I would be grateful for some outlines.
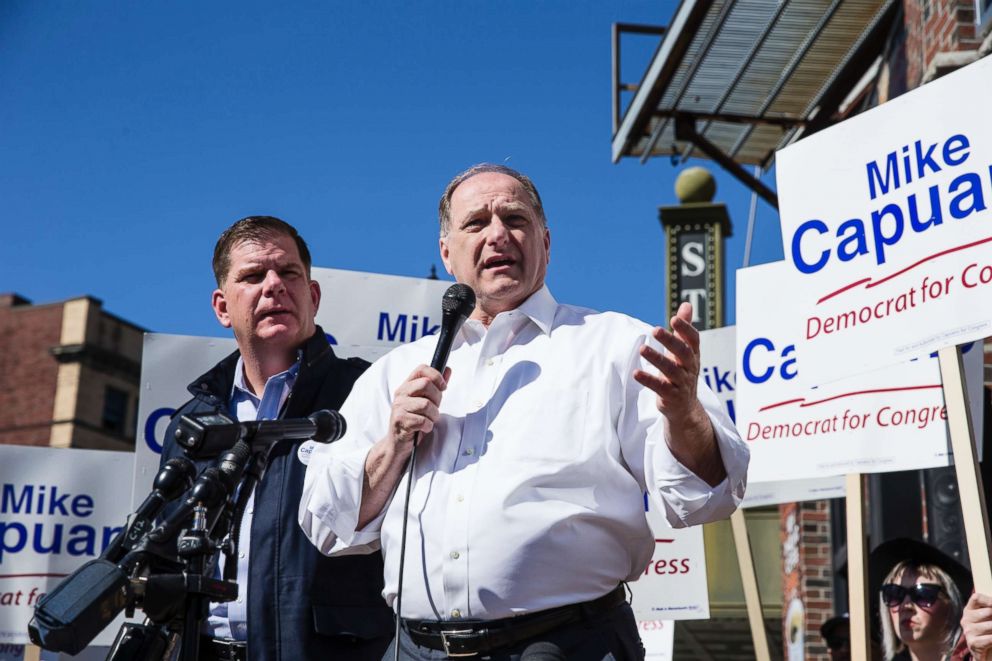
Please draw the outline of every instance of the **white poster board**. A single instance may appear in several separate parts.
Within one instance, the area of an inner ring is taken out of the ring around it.
[[[736,421],[736,407],[735,400],[737,384],[736,327],[730,326],[700,332],[701,373],[709,386],[725,406],[732,420]],[[765,506],[783,503],[843,497],[845,492],[843,475],[814,479],[771,481],[758,482],[752,477],[755,460],[753,456],[749,465],[748,485],[741,507],[746,508]]]
[[[674,529],[670,527],[661,513],[649,507],[646,513],[648,521],[655,536],[655,550],[651,560],[638,579],[628,584],[632,594],[632,606],[635,618],[639,621],[705,619],[709,617],[708,589],[702,526]],[[645,497],[645,505],[649,504],[649,499]]]
[[[800,141],[777,153],[777,182],[784,249],[788,266],[779,282],[796,282],[795,298],[785,299],[796,312],[789,321],[807,386],[925,356],[938,349],[992,336],[992,124],[987,116],[992,99],[992,58],[985,58],[893,100]]]
[[[28,644],[27,625],[40,598],[85,562],[98,557],[121,529],[129,513],[133,454],[107,451],[0,445],[0,644]],[[92,645],[110,645],[123,621],[122,616],[95,638]]]
[[[827,478],[843,474],[895,471],[948,465],[950,454],[938,361],[928,356],[810,388],[802,387],[806,362],[796,355],[795,308],[780,302],[795,300],[797,284],[783,261],[737,271],[737,346],[739,379],[737,383],[737,426],[751,450],[750,478],[757,482],[790,479]],[[975,348],[966,354],[970,382],[976,392],[972,395],[976,425],[981,419],[981,352]],[[842,363],[846,354],[840,353],[834,360]]]
[[[637,622],[639,633],[646,652],[645,658],[654,661],[671,661],[673,658],[675,625],[673,621],[663,620],[642,620]]]
[[[316,320],[331,340],[336,355],[343,357],[359,356],[372,362],[394,346],[436,332],[440,317],[440,304],[442,295],[452,283],[438,280],[393,276],[314,267],[311,276],[321,285],[322,297]],[[144,338],[135,461],[133,502],[136,506],[149,491],[158,468],[164,433],[176,408],[190,398],[187,385],[237,348],[233,338],[209,338],[147,333]]]

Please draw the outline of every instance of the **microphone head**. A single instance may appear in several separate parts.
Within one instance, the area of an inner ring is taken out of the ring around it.
[[[540,641],[528,645],[523,651],[520,657],[521,661],[564,661],[567,657],[559,646],[549,641]]]
[[[168,460],[153,482],[153,488],[161,493],[162,497],[169,501],[178,497],[192,485],[197,473],[196,465],[186,457],[178,456]]]
[[[311,440],[320,443],[330,443],[338,440],[345,434],[347,427],[345,418],[339,412],[334,410],[324,409],[316,412],[308,417],[314,423],[316,430]]]
[[[474,291],[467,285],[460,283],[456,283],[448,288],[442,298],[442,313],[445,318],[451,316],[468,318],[474,310],[476,302],[476,297]]]

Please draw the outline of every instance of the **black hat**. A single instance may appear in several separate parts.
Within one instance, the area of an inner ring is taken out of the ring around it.
[[[937,566],[946,572],[955,583],[963,601],[967,601],[973,587],[973,580],[970,570],[953,558],[935,547],[917,540],[906,538],[899,538],[884,542],[875,548],[869,555],[869,566],[873,584],[878,587],[895,565],[906,560],[918,565],[925,564]]]
[[[838,625],[843,624],[847,624],[849,621],[849,615],[846,613],[834,616],[825,621],[820,627],[821,636],[826,639],[832,634]]]

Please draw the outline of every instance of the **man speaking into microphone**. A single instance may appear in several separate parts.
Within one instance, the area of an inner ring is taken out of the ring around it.
[[[283,441],[271,446],[267,470],[250,497],[239,526],[237,579],[239,591],[237,601],[211,604],[200,647],[200,660],[255,661],[313,659],[367,660],[380,658],[392,634],[392,617],[382,598],[382,564],[380,554],[342,558],[324,558],[311,546],[296,524],[296,513],[304,479],[306,454],[299,452],[302,443]],[[305,417],[320,409],[338,409],[367,362],[337,358],[315,319],[321,296],[319,284],[311,278],[311,255],[305,242],[292,225],[270,216],[251,216],[237,221],[220,236],[214,249],[213,266],[217,286],[212,295],[212,306],[220,325],[232,329],[239,349],[190,384],[191,399],[178,410],[167,431],[161,463],[183,452],[173,436],[183,415],[218,411],[241,422]],[[198,462],[201,469],[214,461]]]
[[[316,450],[307,471],[299,517],[303,529],[322,553],[359,553],[382,547],[385,564],[385,597],[403,621],[397,645],[403,658],[432,659],[458,655],[514,660],[541,643],[572,659],[641,659],[643,651],[622,582],[638,578],[653,555],[654,537],[645,520],[643,492],[674,526],[693,525],[727,517],[743,498],[748,452],[713,394],[699,378],[698,332],[691,325],[691,306],[683,303],[669,330],[651,327],[630,317],[559,304],[544,283],[550,252],[550,235],[539,194],[529,178],[505,166],[481,164],[458,175],[447,185],[440,202],[440,252],[447,271],[476,292],[476,307],[454,338],[446,370],[428,367],[435,340],[429,337],[393,350],[360,377],[343,409],[349,428],[341,442]],[[404,470],[416,437],[420,436],[407,511],[403,504],[409,478]],[[407,564],[402,586],[398,583],[401,553]],[[400,549],[405,516],[409,526],[405,549]]]

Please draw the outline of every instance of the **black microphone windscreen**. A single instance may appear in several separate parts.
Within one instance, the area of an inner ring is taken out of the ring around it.
[[[330,443],[339,439],[345,434],[347,427],[345,418],[338,411],[325,409],[314,412],[309,418],[314,424],[316,429],[312,440],[318,443]]]
[[[523,651],[520,657],[521,661],[565,661],[566,656],[559,646],[553,643],[546,641],[539,641],[527,646]]]
[[[460,283],[456,283],[448,288],[442,298],[442,312],[445,317],[453,313],[459,316],[466,317],[470,316],[475,307],[476,299],[474,291],[467,285]]]

